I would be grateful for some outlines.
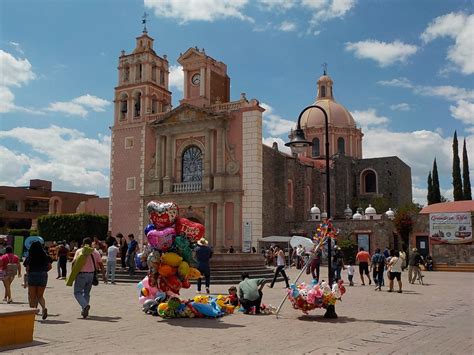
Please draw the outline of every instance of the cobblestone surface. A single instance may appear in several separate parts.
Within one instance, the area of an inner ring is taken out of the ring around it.
[[[403,294],[374,291],[373,285],[348,287],[342,302],[335,307],[339,318],[328,320],[323,318],[324,310],[315,310],[306,316],[286,303],[278,320],[275,316],[252,316],[239,313],[216,319],[179,319],[165,320],[143,314],[138,304],[136,287],[132,284],[100,285],[92,290],[90,318],[83,320],[80,314],[80,308],[73,297],[72,288],[64,286],[64,281],[54,279],[54,273],[50,273],[50,282],[45,295],[50,316],[44,322],[38,315],[35,324],[34,343],[27,347],[3,349],[8,353],[21,354],[52,354],[69,352],[95,354],[115,353],[204,354],[382,354],[473,354],[474,304],[474,274],[433,272],[425,274],[425,285],[412,285],[407,283],[407,272],[403,273],[404,290]],[[263,303],[277,306],[285,295],[284,283],[276,283],[275,289],[265,288]],[[27,304],[27,293],[16,278],[13,289],[13,298],[16,304]],[[211,287],[211,293],[225,293],[229,286],[222,285]],[[183,297],[193,297],[195,290],[191,289],[183,292]],[[298,272],[292,268],[289,273],[290,278],[295,278]],[[302,279],[308,281],[306,274]]]

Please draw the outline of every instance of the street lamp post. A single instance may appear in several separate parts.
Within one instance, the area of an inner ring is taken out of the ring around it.
[[[297,128],[294,132],[293,136],[289,142],[284,145],[291,148],[293,153],[303,153],[306,148],[312,145],[312,142],[307,141],[305,137],[304,132],[301,128],[301,119],[303,114],[308,110],[314,108],[321,110],[323,112],[325,121],[325,150],[326,154],[325,158],[326,164],[326,204],[327,220],[331,219],[330,186],[329,147],[329,140],[328,117],[326,111],[321,106],[315,105],[310,105],[303,109],[299,115],[297,123]],[[332,268],[332,244],[330,236],[327,238],[328,248],[328,282],[331,288],[334,276]],[[329,305],[324,316],[326,318],[337,318],[334,305]]]

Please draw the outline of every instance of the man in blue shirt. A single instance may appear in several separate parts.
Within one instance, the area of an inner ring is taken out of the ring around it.
[[[126,260],[126,264],[129,266],[129,270],[128,270],[130,275],[134,275],[136,266],[135,263],[135,256],[137,252],[138,246],[138,242],[134,239],[134,235],[129,233],[128,237],[129,241]]]
[[[209,288],[210,286],[210,265],[209,261],[213,254],[212,249],[208,246],[208,242],[203,236],[197,243],[198,246],[195,249],[195,256],[198,263],[198,269],[205,278],[205,282],[206,292],[208,295],[210,292]],[[201,290],[202,279],[200,277],[197,282],[197,290],[200,294]]]

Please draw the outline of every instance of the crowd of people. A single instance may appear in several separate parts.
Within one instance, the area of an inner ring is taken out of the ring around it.
[[[57,279],[66,279],[68,259],[72,257],[71,270],[86,248],[90,248],[89,257],[85,258],[74,280],[74,296],[81,308],[81,313],[84,318],[88,317],[90,309],[90,293],[93,285],[97,283],[96,275],[101,273],[104,283],[115,284],[115,274],[118,258],[121,267],[132,275],[135,273],[136,265],[135,260],[140,248],[132,233],[125,238],[120,232],[115,238],[109,235],[105,241],[100,241],[97,237],[83,239],[81,247],[65,241],[54,243],[47,248],[38,241],[32,243],[28,251],[28,255],[22,264],[20,258],[14,254],[12,246],[7,246],[2,249],[3,253],[0,257],[0,278],[3,282],[5,290],[4,303],[13,303],[11,285],[15,277],[21,278],[24,269],[23,287],[28,287],[28,298],[30,307],[35,308],[41,307],[42,318],[46,319],[48,315],[44,294],[48,281],[48,271],[51,270],[53,261],[57,259]],[[355,255],[345,262],[344,254],[339,246],[335,245],[331,263],[335,283],[342,278],[342,271],[346,269],[349,286],[354,286],[355,264],[358,264],[361,286],[371,285],[373,280],[376,290],[381,291],[385,284],[384,276],[388,276],[388,292],[394,292],[394,281],[397,280],[398,288],[397,292],[402,293],[402,272],[408,268],[408,282],[414,283],[422,265],[428,270],[432,269],[432,260],[429,256],[425,261],[416,248],[411,251],[408,260],[405,252],[386,248],[383,252],[378,247],[373,255],[361,247]],[[291,256],[288,261],[285,250],[275,244],[266,250],[262,248],[261,252],[266,261],[266,265],[275,267],[273,280],[268,287],[273,288],[277,279],[281,275],[287,288],[291,287],[285,269],[289,266],[295,266],[299,269],[305,268],[306,273],[312,276],[313,280],[320,280],[320,268],[324,252],[319,247],[309,251],[300,245],[291,252]],[[233,305],[241,305],[245,313],[259,313],[265,279],[252,279],[248,273],[243,273],[238,289],[234,286],[229,289],[229,299]],[[205,293],[210,294],[210,260],[214,254],[206,238],[201,238],[197,243],[194,253],[198,269],[204,279]],[[197,292],[201,293],[203,279],[199,278],[197,282]],[[102,261],[102,257],[106,258],[106,267]],[[231,246],[230,254],[235,252]]]

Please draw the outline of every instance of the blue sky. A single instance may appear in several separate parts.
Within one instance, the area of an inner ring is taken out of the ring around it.
[[[436,156],[443,195],[452,200],[452,136],[457,129],[461,153],[464,137],[467,141],[472,182],[474,162],[474,17],[472,1],[408,0],[254,0],[177,0],[18,1],[6,0],[0,3],[0,162],[0,185],[27,186],[29,179],[39,178],[53,180],[53,189],[94,193],[108,197],[110,145],[110,126],[113,120],[113,91],[117,81],[117,64],[121,49],[129,53],[142,29],[141,18],[144,11],[148,12],[148,32],[155,40],[155,50],[160,55],[167,54],[171,66],[170,85],[175,107],[182,96],[182,73],[176,59],[190,47],[205,48],[207,54],[227,64],[231,83],[231,100],[238,100],[242,91],[250,98],[257,98],[267,110],[264,115],[264,143],[284,142],[300,111],[315,100],[316,82],[322,72],[321,63],[328,63],[328,74],[333,78],[335,99],[350,111],[364,132],[363,154],[365,158],[397,155],[412,168],[414,200],[422,204],[426,203],[426,179]]]

